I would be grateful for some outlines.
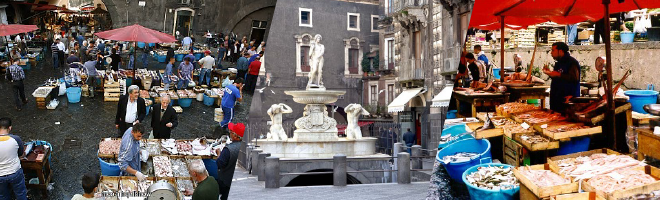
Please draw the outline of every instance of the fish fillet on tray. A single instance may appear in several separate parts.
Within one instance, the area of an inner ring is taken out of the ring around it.
[[[587,156],[581,156],[573,158],[568,158],[556,161],[559,168],[559,173],[575,178],[576,180],[589,179],[598,175],[608,174],[618,169],[629,168],[640,166],[645,166],[646,164],[631,157],[626,155],[621,155],[597,153]]]

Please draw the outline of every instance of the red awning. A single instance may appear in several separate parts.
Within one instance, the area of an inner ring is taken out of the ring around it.
[[[68,9],[64,7],[60,7],[53,5],[41,5],[43,6],[39,6],[33,9],[35,11],[40,11],[57,10],[68,10]]]
[[[0,24],[0,36],[6,36],[11,35],[28,32],[36,30],[38,30],[38,27],[35,25],[28,25],[12,24],[6,25],[8,24]]]
[[[174,36],[151,29],[136,24],[129,26],[102,32],[96,33],[94,34],[104,39],[119,41],[133,41],[149,43],[160,43],[175,42],[176,40]]]
[[[604,11],[602,5],[602,0],[554,0],[550,1],[530,0],[476,0],[474,6],[470,21],[469,27],[484,30],[493,30],[500,29],[500,16],[504,16],[505,26],[512,29],[518,29],[525,28],[530,25],[551,21],[560,24],[572,24],[589,20],[594,21],[600,20],[604,15]],[[632,10],[647,8],[656,8],[660,7],[660,1],[654,0],[627,0],[623,3],[613,0],[610,4],[610,13],[626,12]]]

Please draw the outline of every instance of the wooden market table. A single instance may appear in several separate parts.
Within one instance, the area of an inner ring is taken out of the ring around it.
[[[42,160],[37,160],[38,155],[31,152],[27,157],[21,159],[21,166],[24,171],[24,175],[30,172],[36,173],[38,178],[39,182],[38,184],[30,184],[26,182],[27,188],[32,188],[36,189],[41,190],[43,195],[46,196],[48,191],[47,188],[52,176],[52,170],[51,170],[49,158],[51,154],[51,149],[44,149],[45,153],[44,152]]]
[[[545,108],[545,99],[549,96],[549,92],[546,92],[549,87],[550,89],[550,86],[542,85],[541,86],[525,87],[508,87],[507,93],[510,93],[509,100],[513,102],[513,101],[517,102],[521,100],[538,99],[542,100],[541,101],[541,108]]]
[[[476,117],[477,112],[476,107],[495,106],[505,103],[508,99],[508,95],[503,93],[489,93],[491,92],[479,93],[467,94],[466,91],[454,91],[453,96],[456,100],[457,111],[457,115],[460,115],[460,102],[471,104],[472,111],[471,113],[471,117]]]
[[[647,129],[637,129],[638,139],[638,160],[644,160],[646,155],[647,156],[657,159],[660,159],[660,136],[654,135],[653,130]]]

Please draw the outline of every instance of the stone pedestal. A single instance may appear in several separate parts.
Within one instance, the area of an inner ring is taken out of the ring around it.
[[[343,154],[349,157],[364,156],[368,156],[376,154],[375,144],[376,144],[378,138],[366,137],[365,138],[354,140],[348,140],[344,138],[339,138],[335,141],[297,141],[294,139],[290,139],[286,141],[267,140],[251,141],[254,143],[256,142],[264,152],[269,152],[273,156],[284,158],[331,158],[337,154]]]

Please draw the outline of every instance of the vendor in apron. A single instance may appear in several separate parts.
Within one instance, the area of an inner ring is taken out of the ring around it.
[[[553,71],[551,71],[546,63],[542,71],[552,79],[550,94],[550,108],[551,110],[565,114],[567,107],[566,101],[572,97],[580,97],[580,66],[578,61],[570,55],[568,45],[562,42],[557,42],[552,45],[551,55],[556,60]]]

